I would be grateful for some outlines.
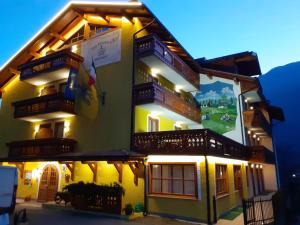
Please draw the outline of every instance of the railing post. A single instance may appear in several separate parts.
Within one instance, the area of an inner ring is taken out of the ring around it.
[[[263,210],[264,212],[262,204],[262,200],[260,197],[260,205],[262,218],[263,223],[262,221],[263,225],[265,223],[264,214]]]
[[[247,203],[245,199],[242,199],[243,214],[244,221],[244,225],[247,225],[247,220],[248,222],[247,217],[247,204],[246,206]]]
[[[214,194],[213,199],[213,203],[214,217],[214,223],[217,223],[217,219],[218,217],[217,212],[216,197]]]

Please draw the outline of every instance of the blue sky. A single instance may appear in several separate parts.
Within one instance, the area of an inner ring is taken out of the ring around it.
[[[262,71],[264,73],[277,66],[300,60],[300,0],[288,0],[284,1],[276,0],[245,0],[241,1],[231,0],[173,0],[169,1],[155,0],[143,0],[147,5],[158,17],[190,53],[194,58],[203,57],[212,58],[243,51],[251,50],[257,52],[260,59]],[[61,8],[69,1],[65,0],[1,0],[0,3],[1,12],[0,16],[2,28],[0,31],[1,40],[0,51],[0,65],[3,65],[6,60],[12,55],[29,39]]]

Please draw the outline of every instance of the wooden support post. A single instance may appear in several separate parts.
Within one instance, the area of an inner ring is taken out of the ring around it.
[[[24,177],[24,173],[25,163],[23,162],[9,162],[9,164],[14,164],[17,168],[18,169],[20,174],[20,178],[23,179]]]
[[[69,170],[71,174],[71,180],[74,181],[75,171],[75,162],[73,162],[63,161],[58,163],[63,164],[65,164]]]
[[[97,162],[95,161],[85,161],[87,162],[82,162],[83,164],[87,164],[93,173],[93,182],[96,182],[97,180],[97,167],[98,169]]]
[[[138,184],[138,171],[139,167],[137,162],[129,162],[128,164],[130,168],[134,175],[134,182],[137,187]]]
[[[119,182],[122,183],[123,169],[123,164],[120,162],[114,162],[114,165],[119,174]]]

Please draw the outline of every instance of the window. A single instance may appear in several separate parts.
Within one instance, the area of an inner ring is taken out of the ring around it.
[[[148,116],[148,132],[154,132],[159,131],[159,119],[154,118],[150,116]]]
[[[241,170],[241,166],[237,165],[235,165],[233,166],[234,172],[234,184],[235,190],[241,190],[242,188],[242,181]]]
[[[191,196],[196,196],[196,172],[194,164],[150,164],[150,193],[153,194],[178,195]]]
[[[227,166],[225,165],[217,165],[215,166],[216,174],[216,195],[220,195],[228,193],[228,185],[227,170]]]
[[[54,137],[57,138],[63,138],[64,136],[64,122],[56,122],[55,124],[54,133]]]

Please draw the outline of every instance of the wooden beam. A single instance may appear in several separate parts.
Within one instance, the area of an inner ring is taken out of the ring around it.
[[[19,171],[20,175],[20,178],[23,179],[24,177],[24,173],[25,163],[23,162],[9,162],[9,164],[12,164],[16,166]]]
[[[75,173],[75,162],[63,161],[59,162],[61,164],[65,164],[69,170],[71,174],[71,180],[74,181]]]
[[[119,174],[119,182],[122,183],[123,169],[123,164],[120,162],[114,162],[114,165]]]
[[[50,32],[49,35],[58,39],[65,42],[66,40],[62,35],[55,32]]]
[[[32,56],[36,58],[40,58],[42,55],[36,52],[30,51],[27,52]]]
[[[139,167],[137,162],[129,162],[128,164],[131,170],[134,175],[134,182],[137,187],[138,184],[138,171]]]
[[[17,69],[13,68],[10,67],[9,70],[11,73],[15,75],[19,75],[20,73]]]
[[[93,182],[96,182],[97,180],[97,170],[98,166],[96,161],[85,161],[87,162],[82,162],[82,164],[87,164],[93,173]]]

